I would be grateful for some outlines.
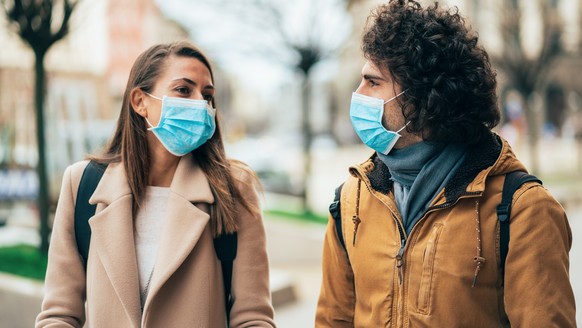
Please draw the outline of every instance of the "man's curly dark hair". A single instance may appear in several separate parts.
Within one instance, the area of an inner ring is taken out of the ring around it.
[[[411,122],[407,127],[407,131],[420,134],[426,140],[453,143],[473,144],[478,142],[499,123],[500,117],[496,93],[496,75],[491,66],[488,55],[478,43],[478,37],[470,32],[456,8],[447,10],[440,8],[438,3],[424,9],[417,1],[405,0],[392,0],[387,4],[378,6],[370,16],[364,33],[362,49],[365,57],[385,72],[389,72],[394,81],[407,91],[398,99],[403,109],[404,116]]]

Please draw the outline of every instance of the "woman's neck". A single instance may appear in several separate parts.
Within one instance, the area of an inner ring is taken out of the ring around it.
[[[150,148],[150,170],[148,180],[148,186],[170,187],[175,171],[181,158],[171,154],[159,143]]]

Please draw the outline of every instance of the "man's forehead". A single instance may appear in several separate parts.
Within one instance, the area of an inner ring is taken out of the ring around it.
[[[377,65],[370,61],[367,61],[364,65],[362,69],[361,74],[363,76],[373,76],[385,79],[388,79],[388,77],[383,71],[379,69]]]

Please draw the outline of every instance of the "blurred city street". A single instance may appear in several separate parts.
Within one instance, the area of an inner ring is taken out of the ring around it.
[[[263,205],[271,274],[271,287],[278,328],[313,327],[321,279],[322,246],[326,227],[320,220],[326,216],[336,187],[346,180],[349,166],[363,162],[374,152],[362,144],[350,120],[351,96],[363,79],[362,67],[371,57],[362,55],[362,36],[373,8],[386,0],[209,1],[195,0],[48,0],[44,1],[0,0],[0,77],[0,247],[24,244],[46,249],[64,168],[91,155],[98,155],[114,133],[121,109],[137,109],[126,103],[128,76],[137,57],[151,46],[178,41],[189,41],[209,57],[212,79],[211,98],[224,149],[227,156],[247,163],[257,174],[265,190]],[[544,182],[545,186],[566,209],[574,238],[570,256],[570,275],[577,303],[582,305],[582,74],[574,74],[582,68],[582,0],[491,1],[444,0],[438,6],[455,6],[486,51],[497,75],[496,88],[500,119],[495,131],[509,142],[519,160]],[[0,328],[31,328],[43,298],[43,283],[0,271]],[[22,254],[14,261],[16,269],[23,267]],[[576,321],[582,326],[582,312],[579,308]],[[155,81],[166,67],[151,76]],[[422,80],[430,75],[422,69]]]

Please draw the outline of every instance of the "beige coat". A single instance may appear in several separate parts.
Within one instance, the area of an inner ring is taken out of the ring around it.
[[[420,327],[463,327],[480,328],[503,327],[575,327],[575,304],[568,271],[572,237],[565,211],[542,185],[527,182],[514,195],[511,214],[510,240],[504,276],[500,265],[499,222],[495,209],[501,201],[501,193],[506,172],[526,169],[515,157],[508,144],[496,138],[471,147],[463,164],[435,199],[425,214],[403,238],[406,242],[402,248],[402,221],[393,193],[388,168],[376,157],[350,169],[351,176],[344,185],[341,197],[342,228],[347,251],[339,243],[334,220],[330,218],[323,251],[323,280],[316,318],[316,327],[391,327],[395,328]],[[361,186],[359,209],[360,222],[356,232],[352,218],[356,212],[359,182]],[[478,256],[484,259],[473,288]]]
[[[132,217],[132,196],[121,164],[109,164],[89,203],[97,204],[96,214],[89,221],[92,232],[86,275],[76,246],[74,230],[74,206],[78,185],[87,161],[76,163],[65,171],[52,234],[42,310],[37,319],[36,327],[82,327],[86,319],[88,327],[106,328],[117,327],[225,327],[225,313],[221,265],[215,253],[209,224],[208,205],[214,202],[208,181],[200,168],[187,155],[180,160],[171,185],[166,224],[162,232],[155,266],[142,316],[140,309],[140,296]],[[270,297],[265,235],[261,213],[251,213],[239,206],[237,256],[233,266],[232,291],[234,302],[231,312],[231,327],[275,327]],[[233,165],[234,174],[242,194],[253,204],[259,204],[250,175],[241,168]]]

